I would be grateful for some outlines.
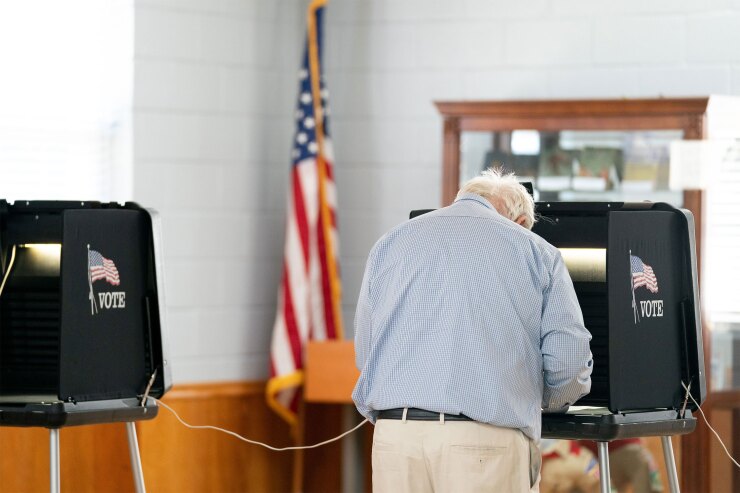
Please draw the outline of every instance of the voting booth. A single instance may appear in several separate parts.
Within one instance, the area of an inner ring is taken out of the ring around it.
[[[598,442],[602,492],[609,492],[608,442],[617,439],[661,435],[671,492],[678,492],[678,481],[670,436],[691,433],[697,425],[690,411],[697,410],[684,385],[700,405],[707,396],[700,313],[694,222],[691,212],[662,203],[586,202],[537,202],[535,209],[538,220],[532,230],[560,250],[574,285],[586,327],[592,334],[591,349],[594,361],[591,392],[573,405],[567,413],[543,414],[542,437],[574,440],[585,439]],[[411,211],[412,218],[431,210]]]
[[[158,407],[144,396],[160,397],[172,386],[167,353],[160,229],[157,214],[133,203],[65,202],[22,201],[11,204],[0,199],[0,402],[0,426],[41,426],[51,429],[52,453],[56,439],[57,463],[52,459],[52,486],[58,478],[58,429],[64,426],[127,421],[129,427],[129,444],[134,448],[136,439],[132,421],[155,418]]]
[[[593,337],[591,344],[594,360],[591,392],[575,405],[604,406],[614,413],[653,409],[681,409],[686,395],[681,382],[691,386],[691,393],[698,402],[703,402],[706,394],[693,217],[690,212],[660,203],[569,203],[550,202],[536,204],[540,217],[532,230],[560,249],[574,285],[586,324]],[[693,402],[686,405],[694,410]]]
[[[640,202],[573,203],[543,202],[535,205],[540,218],[532,230],[560,249],[573,282],[586,325],[593,337],[591,345],[594,361],[591,392],[575,404],[566,414],[543,414],[542,435],[547,438],[586,439],[598,442],[601,492],[609,492],[608,442],[615,439],[660,435],[669,481],[669,492],[679,492],[678,478],[670,436],[691,433],[697,424],[690,411],[697,409],[687,390],[699,405],[706,399],[706,389],[693,215],[689,212],[663,203]]]
[[[690,211],[663,203],[585,202],[537,202],[535,209],[537,220],[532,230],[560,250],[574,286],[587,328],[593,337],[590,343],[594,361],[591,392],[573,405],[602,407],[617,413],[663,409],[676,410],[684,408],[695,410],[696,406],[687,398],[682,382],[689,386],[693,397],[701,404],[707,398],[700,313],[694,220]],[[410,212],[411,219],[434,209],[423,209]]]

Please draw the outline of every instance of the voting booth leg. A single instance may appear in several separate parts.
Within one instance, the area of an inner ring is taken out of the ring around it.
[[[662,436],[661,439],[665,464],[667,471],[669,486],[669,491],[672,493],[680,493],[678,478],[671,438],[670,436]]]
[[[598,450],[600,485],[600,489],[601,493],[610,493],[610,472],[609,465],[608,442],[597,442]]]
[[[129,452],[136,493],[145,493],[145,488],[142,469],[135,424],[134,422],[126,422],[129,450]]]
[[[145,493],[145,489],[136,431],[134,422],[126,422],[130,458],[136,493]],[[50,431],[50,493],[60,493],[60,460],[59,429],[53,427]]]
[[[49,430],[50,432],[50,493],[60,493],[60,477],[59,434],[59,428]]]

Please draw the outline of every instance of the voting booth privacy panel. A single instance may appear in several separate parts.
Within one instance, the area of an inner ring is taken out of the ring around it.
[[[536,210],[541,217],[532,230],[560,249],[574,284],[586,325],[593,337],[591,344],[594,361],[591,392],[575,404],[604,407],[615,413],[655,409],[681,409],[687,396],[681,382],[690,385],[691,393],[699,403],[704,401],[706,393],[693,216],[690,212],[661,203],[576,203],[537,203]],[[689,399],[687,408],[696,408]]]
[[[64,202],[16,202],[12,205],[0,199],[0,272],[6,281],[0,297],[0,425],[19,426],[57,426],[152,418],[156,415],[156,406],[142,406],[139,399],[151,381],[149,396],[160,397],[171,387],[170,373],[166,355],[164,305],[161,298],[162,282],[159,224],[156,214],[132,203]]]

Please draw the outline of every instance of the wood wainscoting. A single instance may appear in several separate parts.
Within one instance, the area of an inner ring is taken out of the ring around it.
[[[275,452],[239,441],[234,438],[213,430],[190,430],[181,425],[164,407],[154,420],[136,423],[146,486],[149,493],[190,492],[336,492],[341,490],[341,445],[337,443],[304,452],[299,483],[294,485],[295,452]],[[264,382],[231,382],[178,385],[163,399],[188,423],[218,426],[277,447],[294,445],[294,439],[287,424],[267,407],[264,397]],[[129,460],[125,424],[115,423],[63,428],[60,432],[61,464],[61,488],[63,492],[134,492],[134,486]],[[0,427],[0,493],[49,492],[49,434],[46,429]],[[342,433],[341,405],[310,403],[305,409],[304,443],[316,443]],[[658,464],[667,491],[667,484],[659,438],[651,437],[646,440]],[[363,428],[367,447],[363,450],[368,471],[372,426]],[[674,443],[680,471],[680,441],[674,438]],[[365,486],[367,492],[371,489],[368,475]]]
[[[155,420],[136,423],[146,486],[149,492],[286,492],[292,490],[293,452],[275,452],[239,441],[234,438],[213,430],[190,430],[181,425],[165,408],[161,408]],[[208,424],[234,431],[249,438],[280,447],[294,445],[288,425],[267,407],[264,396],[265,382],[230,382],[178,385],[165,395],[164,402],[173,407],[184,420],[192,424]],[[123,423],[62,428],[60,432],[61,464],[61,488],[63,492],[134,492],[125,427]],[[0,427],[0,493],[49,492],[49,434],[46,429]]]

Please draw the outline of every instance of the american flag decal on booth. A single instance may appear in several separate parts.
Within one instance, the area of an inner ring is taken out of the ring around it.
[[[630,259],[633,285],[633,289],[643,286],[647,288],[651,293],[658,293],[658,282],[652,267],[644,263],[641,258],[631,254]]]
[[[630,258],[631,281],[632,301],[632,305],[635,325],[641,320],[635,295],[635,290],[640,287],[644,287],[652,293],[658,293],[658,283],[657,278],[651,266],[644,263],[640,257],[632,255],[630,250],[629,258]]]
[[[89,245],[87,245],[88,261],[88,267],[87,271],[89,291],[89,299],[91,306],[91,314],[93,315],[99,312],[99,308],[95,296],[93,289],[93,283],[100,280],[104,280],[110,284],[116,286],[120,285],[120,276],[113,260],[105,258],[102,254],[95,250],[91,250]]]
[[[91,283],[93,283],[99,280],[104,280],[112,285],[118,286],[120,283],[119,273],[113,261],[104,257],[98,252],[94,250],[89,250],[89,254],[88,258],[90,279]]]
[[[309,340],[342,339],[343,335],[341,312],[341,288],[339,276],[336,219],[336,193],[332,170],[333,154],[329,135],[326,105],[328,96],[323,80],[320,60],[322,15],[326,0],[313,0],[309,6],[307,20],[307,42],[302,67],[299,73],[300,83],[296,115],[297,126],[293,147],[282,277],[278,295],[277,312],[272,335],[270,366],[270,376],[266,391],[267,401],[271,408],[292,425],[297,422],[297,412],[303,381],[303,357],[305,344]]]

